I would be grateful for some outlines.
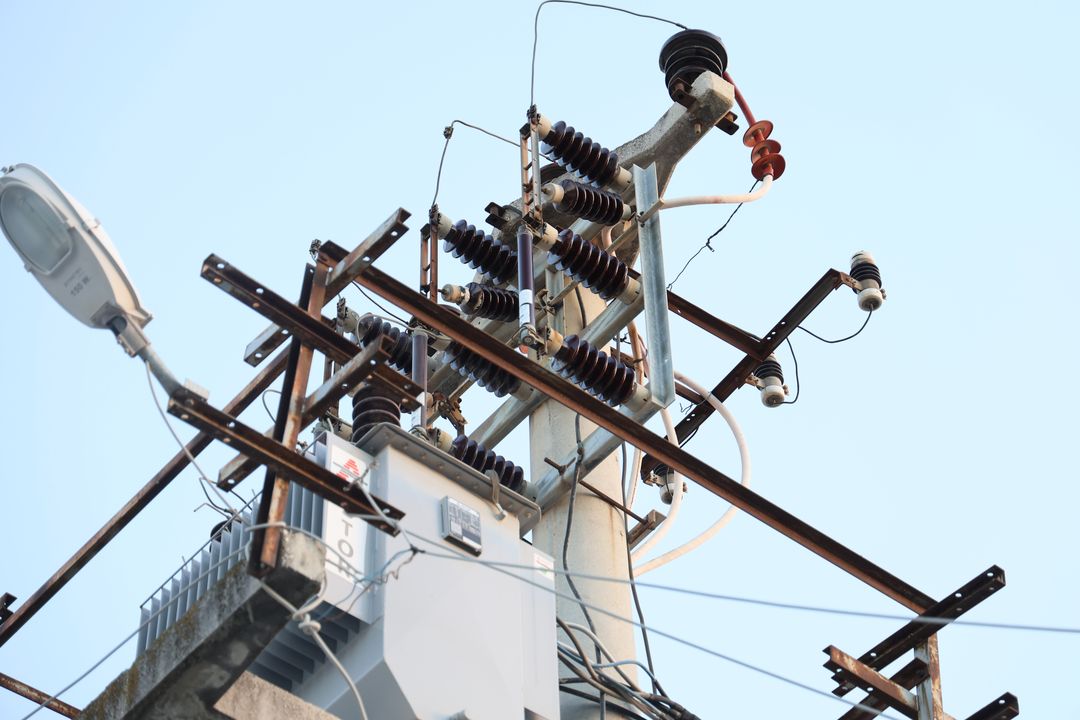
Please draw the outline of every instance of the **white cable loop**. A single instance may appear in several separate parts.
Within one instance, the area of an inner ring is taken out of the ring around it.
[[[631,558],[633,562],[637,562],[653,547],[664,538],[674,524],[681,507],[684,492],[683,488],[684,484],[682,476],[672,470],[672,480],[674,487],[670,509],[667,516],[654,532],[632,553]],[[678,446],[677,434],[669,411],[665,408],[660,411],[661,416],[664,423],[668,441]],[[635,578],[639,571],[635,566]]]
[[[739,449],[741,465],[741,484],[745,487],[749,487],[751,479],[751,461],[745,438],[737,422],[731,413],[718,399],[699,384],[679,372],[675,372],[676,379],[706,399],[709,403],[726,421],[733,434]],[[633,569],[636,577],[660,567],[690,552],[706,542],[714,536],[733,519],[738,510],[733,504],[707,529],[691,540]]]
[[[765,196],[771,188],[773,181],[773,175],[765,175],[759,188],[753,192],[729,195],[703,196],[691,196],[669,200],[661,198],[656,201],[654,205],[639,215],[639,222],[643,223],[659,211],[679,207],[710,204],[742,204],[756,201]]]

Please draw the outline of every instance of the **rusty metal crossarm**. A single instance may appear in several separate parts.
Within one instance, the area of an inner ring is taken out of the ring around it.
[[[204,433],[200,433],[187,443],[186,448],[175,455],[96,533],[36,591],[0,624],[0,646],[5,643],[65,585],[117,534],[182,472],[190,464],[189,455],[198,456],[211,442],[212,438]],[[281,352],[267,365],[225,406],[224,411],[237,416],[265,391],[284,370],[287,362],[287,352]]]
[[[372,343],[357,354],[338,370],[333,376],[306,398],[301,418],[301,430],[325,413],[328,408],[366,379],[371,379],[387,389],[399,402],[405,412],[413,412],[419,405],[416,397],[420,391],[419,386],[395,370],[384,364],[389,355],[393,342],[389,337],[383,336],[378,343]],[[233,489],[256,469],[260,464],[243,454],[239,454],[224,465],[219,473],[217,484],[222,489]],[[264,433],[267,437],[272,436],[273,428]]]
[[[1011,720],[1019,715],[1019,705],[1017,697],[1011,694],[1006,692],[983,708],[969,716],[965,720]]]
[[[58,714],[70,718],[77,718],[82,712],[77,708],[57,699],[50,699],[50,695],[29,685],[0,672],[0,686]]]
[[[339,363],[343,364],[361,351],[359,347],[344,337],[334,332],[328,324],[310,316],[301,308],[243,273],[215,254],[210,254],[203,263],[201,276],[281,327],[280,333],[283,339],[295,334],[303,344],[318,350]]]
[[[409,211],[399,208],[349,254],[332,242],[324,243],[321,250],[336,262],[328,281],[324,305],[328,304],[347,287],[361,270],[380,256],[405,234],[408,229],[404,222],[410,217]],[[254,339],[250,342],[245,350],[245,361],[254,366],[259,365],[268,354],[281,345],[288,338],[280,333],[281,327],[273,323],[266,328]]]
[[[363,515],[368,522],[388,534],[395,535],[400,531],[394,525],[374,516],[384,514],[393,521],[404,517],[404,513],[388,503],[372,496],[377,508],[368,501],[369,495],[326,469],[245,425],[231,416],[215,408],[200,397],[182,388],[169,398],[168,412],[216,438],[238,449],[315,493],[340,506],[348,513]]]
[[[584,417],[647,452],[704,487],[907,607],[920,612],[934,603],[933,599],[806,523],[627,417],[526,357],[494,341],[479,330],[378,269],[371,266],[358,277],[360,284],[398,306],[524,382],[579,413]]]
[[[742,329],[715,316],[668,289],[667,294],[668,307],[671,311],[695,325],[749,355],[760,356],[762,339]],[[632,268],[628,268],[630,276],[636,279],[640,279],[640,273]],[[760,359],[768,356],[766,352]]]
[[[774,326],[758,343],[755,351],[747,354],[713,389],[711,394],[723,402],[744,384],[747,378],[761,360],[776,350],[779,346],[810,314],[822,301],[843,284],[844,273],[830,268],[809,290]],[[676,434],[681,442],[690,436],[715,411],[707,401],[702,401],[676,424]],[[653,455],[643,459],[641,472],[643,477],[660,465]]]
[[[918,710],[916,696],[905,688],[882,675],[873,669],[833,646],[829,646],[823,651],[831,657],[825,666],[846,674],[856,679],[862,688],[871,691],[876,691],[877,697],[907,717],[918,718]]]
[[[887,710],[889,705],[883,698],[879,691],[875,690],[854,707],[845,713],[839,720],[871,720]],[[929,677],[929,669],[926,663],[918,659],[914,659],[889,678],[890,682],[906,689],[912,688]],[[823,665],[831,670],[835,669],[831,659]],[[824,651],[828,654],[828,648]]]
[[[859,661],[876,670],[883,669],[948,624],[973,608],[1006,584],[1004,571],[996,565],[989,568],[939,602],[935,603],[913,620],[862,655]],[[833,677],[842,685],[833,692],[841,696],[853,688],[840,677]]]

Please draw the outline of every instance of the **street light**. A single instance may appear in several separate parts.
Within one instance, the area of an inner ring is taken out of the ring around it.
[[[128,354],[143,359],[169,394],[180,386],[152,348],[142,329],[153,317],[142,305],[115,248],[98,220],[39,169],[26,163],[4,168],[0,181],[0,229],[24,262],[26,268],[61,306],[77,319],[90,327],[110,329]]]

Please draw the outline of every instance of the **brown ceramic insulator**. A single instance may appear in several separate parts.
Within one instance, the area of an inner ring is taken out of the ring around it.
[[[411,339],[409,335],[390,323],[374,315],[367,314],[361,317],[357,325],[357,334],[360,340],[361,347],[366,347],[377,340],[382,336],[389,336],[394,343],[387,363],[406,374],[410,374],[412,370],[412,362]]]
[[[626,264],[613,255],[586,241],[568,229],[560,232],[557,241],[549,253],[548,262],[605,299],[611,299],[618,296],[626,289],[629,282],[629,273]]]
[[[525,488],[523,469],[519,466],[461,434],[451,442],[450,455],[482,473],[493,471],[501,485],[514,492],[521,493]]]
[[[563,198],[556,206],[558,211],[606,225],[613,225],[623,219],[624,205],[623,200],[618,194],[594,188],[572,180],[566,179],[559,182],[564,191]]]
[[[769,139],[773,129],[773,124],[767,120],[762,120],[753,124],[745,133],[743,139],[744,145],[751,147],[752,175],[759,181],[764,179],[765,175],[771,174],[774,180],[780,179],[786,167],[786,162],[780,152],[781,147],[779,142]]]
[[[610,405],[617,406],[625,402],[633,392],[635,381],[635,373],[632,367],[597,349],[586,341],[573,335],[564,338],[562,346],[553,356],[552,369]]]
[[[471,267],[489,276],[497,282],[505,282],[516,274],[517,266],[517,256],[514,250],[498,242],[491,236],[460,219],[454,224],[444,238],[443,249]]]
[[[577,174],[585,180],[599,187],[608,183],[616,176],[619,168],[617,155],[613,151],[606,149],[562,121],[557,121],[543,139],[544,151],[554,157],[558,164]]]
[[[385,390],[374,384],[363,385],[358,389],[353,397],[352,426],[351,440],[355,444],[374,427],[378,424],[385,422],[400,426],[401,410],[395,399],[387,394]]]
[[[482,284],[471,282],[465,285],[469,299],[460,304],[462,311],[469,315],[507,322],[518,319],[518,295],[513,291]]]
[[[487,360],[456,342],[452,342],[446,351],[450,359],[450,366],[461,375],[472,380],[482,387],[500,397],[516,391],[520,386],[520,381],[509,373]]]

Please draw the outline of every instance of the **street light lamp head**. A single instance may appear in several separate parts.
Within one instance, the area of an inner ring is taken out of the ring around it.
[[[27,163],[5,168],[0,179],[0,229],[22,259],[26,268],[61,306],[77,319],[90,327],[105,328],[118,332],[117,325],[144,327],[152,317],[142,305],[137,292],[130,280],[115,248],[99,222],[81,205],[41,171]]]

